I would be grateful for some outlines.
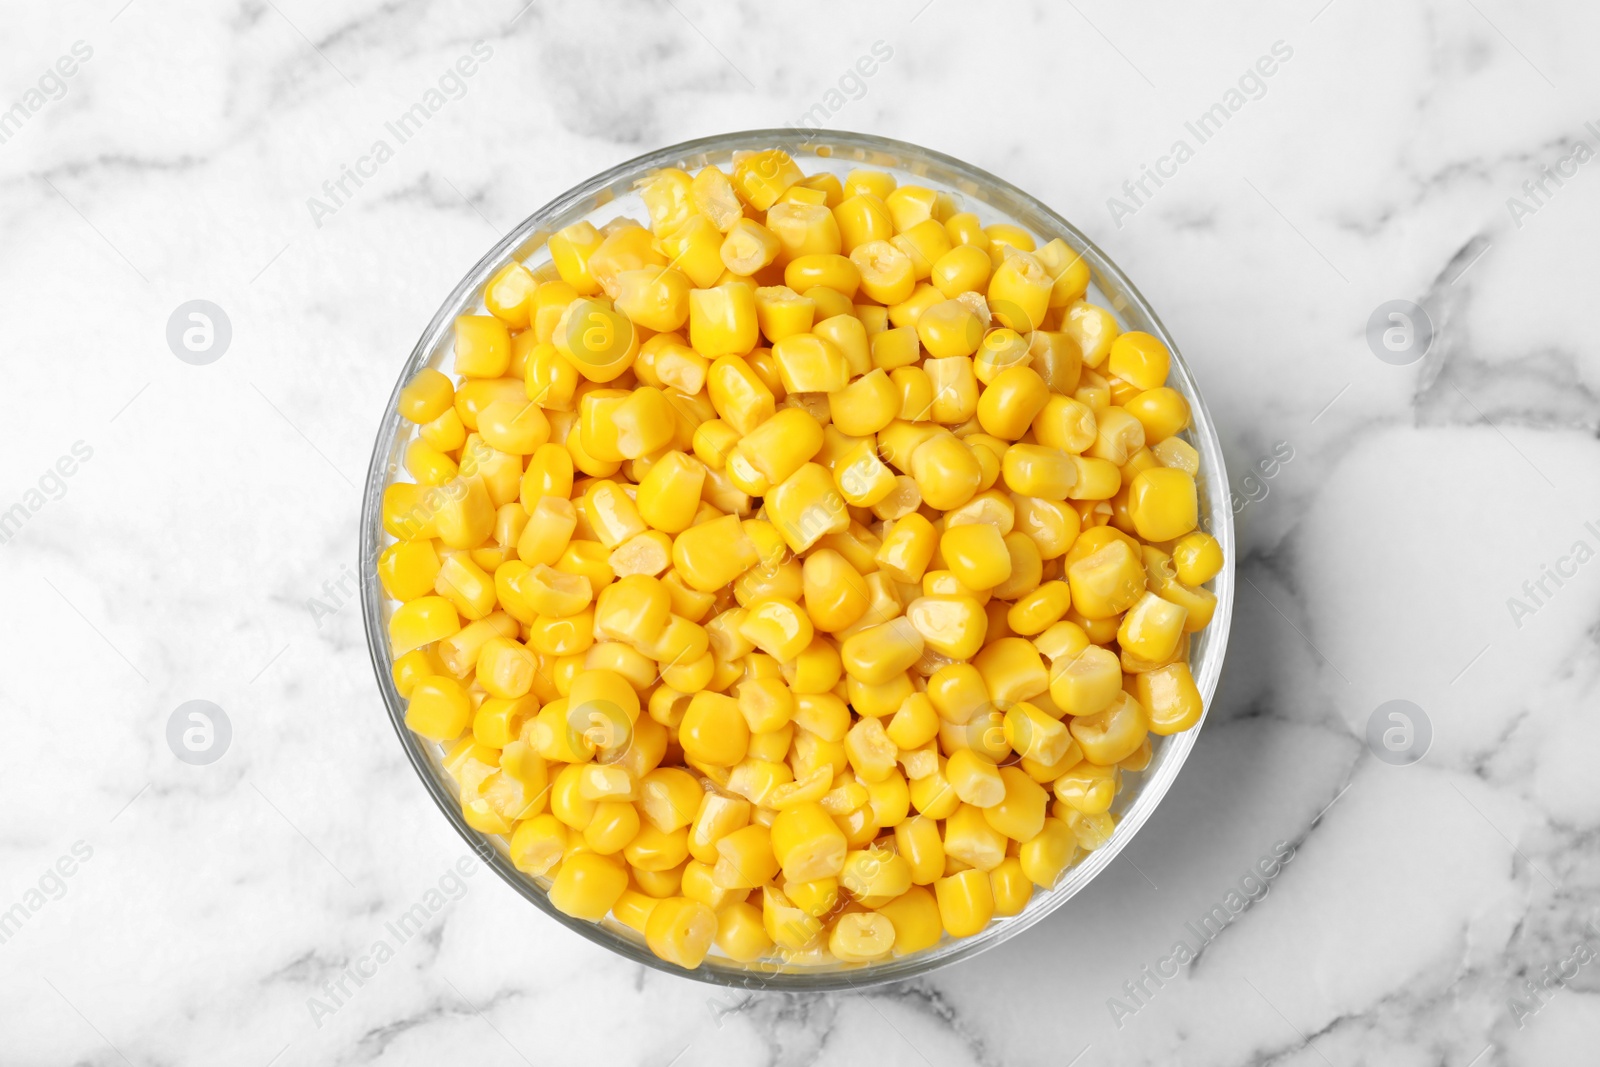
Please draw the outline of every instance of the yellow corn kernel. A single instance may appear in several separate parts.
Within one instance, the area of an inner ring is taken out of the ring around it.
[[[1002,463],[1002,473],[1008,490],[1019,495],[1057,501],[1066,500],[1077,483],[1078,475],[1077,458],[1047,446],[1019,443],[1007,448]]]
[[[584,842],[596,853],[609,856],[621,851],[639,833],[640,819],[636,808],[632,803],[618,800],[605,800],[597,802],[594,815],[583,831]],[[591,766],[584,769],[598,769]]]
[[[843,434],[859,437],[872,435],[892,422],[900,413],[901,399],[899,390],[882,369],[874,369],[843,389],[830,393],[828,399],[832,422]]]
[[[1004,718],[1004,736],[1008,745],[1021,756],[1046,764],[1056,764],[1066,755],[1072,744],[1072,739],[1065,725],[1030,702],[1023,701],[1015,704],[1006,711]]]
[[[657,235],[671,233],[686,222],[696,210],[693,197],[693,185],[690,177],[685,171],[675,168],[664,168],[638,184],[640,195],[650,213],[652,228]]]
[[[594,621],[596,635],[600,638],[641,644],[651,644],[661,637],[671,618],[671,598],[665,586],[655,577],[635,574],[622,577],[601,591],[595,602]]]
[[[779,874],[780,866],[774,854],[771,833],[766,826],[751,824],[721,836],[716,843],[718,857],[712,879],[718,887],[729,889],[754,889],[766,883]]]
[[[455,633],[440,640],[436,648],[437,657],[447,670],[458,678],[463,678],[475,669],[479,654],[485,642],[495,637],[514,637],[517,633],[517,623],[504,612],[494,612],[482,619],[472,622]]]
[[[1135,697],[1147,713],[1150,732],[1160,735],[1167,735],[1187,730],[1197,723],[1203,711],[1203,702],[1187,662],[1177,662],[1135,676]]]
[[[933,884],[941,922],[947,932],[955,937],[969,936],[982,930],[994,916],[995,907],[990,878],[984,870],[968,869],[940,879]]]
[[[1058,800],[1076,810],[1088,814],[1098,814],[1108,811],[1116,794],[1120,776],[1117,766],[1102,766],[1086,761],[1081,761],[1054,781],[1053,790]]]
[[[472,713],[471,703],[466,692],[458,682],[446,676],[437,675],[421,679],[413,687],[406,714],[406,724],[409,729],[431,740],[442,742],[452,741],[459,737],[469,724]]]
[[[455,391],[448,377],[435,369],[424,367],[415,374],[402,389],[399,396],[398,409],[402,416],[415,423],[421,424],[433,421],[453,408]]]
[[[980,808],[986,808],[998,803],[1005,797],[1006,786],[993,760],[970,749],[959,749],[951,754],[945,773],[951,786],[962,801]]]
[[[844,531],[849,526],[849,515],[845,502],[834,487],[833,480],[826,468],[816,463],[805,463],[791,475],[773,487],[766,498],[768,517],[792,550],[798,554],[808,550],[824,535]]]
[[[1013,841],[1022,842],[1032,839],[1043,829],[1050,794],[1018,766],[1006,766],[999,771],[1004,784],[1002,798],[995,804],[983,809],[983,817],[993,829]]]
[[[938,943],[943,934],[941,915],[934,894],[919,883],[899,897],[880,906],[877,913],[891,922],[894,933],[893,952],[896,957],[905,956],[932,947]]]
[[[776,259],[782,247],[778,237],[766,227],[748,218],[740,218],[729,231],[721,244],[720,256],[727,270],[738,276],[751,276]]]
[[[1036,648],[1026,638],[1006,637],[988,644],[975,658],[973,664],[981,675],[984,686],[991,699],[1000,706],[1007,707],[1016,701],[1027,700],[1047,690],[1049,685],[1049,677]]]
[[[551,814],[540,814],[518,823],[513,832],[509,846],[509,856],[519,871],[535,876],[543,875],[562,860],[568,846],[568,831],[566,826]]]
[[[822,287],[842,295],[848,299],[856,295],[862,279],[858,265],[848,257],[839,253],[837,240],[832,251],[817,251],[802,253],[788,260],[784,270],[784,282],[793,291],[806,297],[813,288]],[[835,226],[834,234],[839,233]]]
[[[869,684],[880,684],[907,670],[922,657],[925,641],[908,619],[899,617],[882,624],[858,630],[843,641],[838,652],[845,671],[853,677]]]
[[[1056,580],[1042,584],[1016,601],[1009,611],[1007,618],[1010,629],[1017,634],[1030,637],[1041,633],[1059,621],[1071,606],[1070,586],[1064,581]]]
[[[606,296],[614,299],[618,294],[617,277],[628,271],[654,267],[660,269],[666,267],[666,258],[657,250],[654,235],[649,231],[628,219],[618,219],[601,230],[605,238],[589,257],[588,268]]]
[[[1033,885],[1027,876],[1019,858],[1014,856],[1007,858],[989,874],[995,905],[995,916],[1005,917],[1019,914],[1026,906],[1033,893]]]
[[[1165,600],[1151,592],[1146,592],[1124,615],[1117,634],[1118,644],[1124,652],[1145,661],[1166,661],[1173,655],[1184,632],[1186,610],[1181,606]]]
[[[918,316],[914,325],[917,336],[930,356],[937,358],[969,357],[979,349],[986,324],[985,320],[963,300],[946,299],[929,307]]]
[[[923,516],[914,512],[895,521],[885,534],[875,558],[878,567],[899,582],[912,583],[920,581],[939,544],[938,535],[932,524]]]
[[[927,218],[891,238],[891,242],[911,259],[917,280],[930,279],[936,264],[952,250],[951,240],[944,226],[935,219]],[[958,292],[974,289],[976,285],[968,285],[961,289],[945,295],[953,296]]]
[[[927,647],[940,655],[959,660],[970,658],[982,647],[988,626],[983,604],[972,596],[952,595],[932,595],[915,598],[905,609],[905,617],[924,640]]]
[[[408,698],[418,682],[431,675],[446,673],[446,669],[432,649],[424,648],[413,650],[395,658],[392,669],[392,676],[396,689],[403,698]]]
[[[656,331],[675,331],[687,320],[689,312],[689,297],[692,287],[690,279],[681,271],[667,267],[652,266],[639,269],[621,271],[615,277],[615,307],[637,324]]]
[[[1066,570],[1071,589],[1074,609],[1089,619],[1107,619],[1119,614],[1133,605],[1144,591],[1146,578],[1143,565],[1124,539],[1114,539],[1070,563]]]
[[[1092,715],[1074,717],[1068,728],[1082,749],[1086,760],[1104,766],[1110,766],[1133,754],[1147,738],[1148,720],[1145,710],[1136,699],[1120,690],[1108,707]]]
[[[1173,547],[1171,558],[1178,580],[1188,586],[1200,586],[1220,572],[1224,562],[1220,543],[1209,534],[1202,531],[1194,531],[1180,538]]]
[[[998,586],[1011,576],[1012,567],[1004,536],[998,528],[987,523],[971,523],[946,528],[939,540],[939,552],[947,567],[961,583],[971,589],[986,590]]]
[[[548,244],[553,260],[562,280],[579,295],[593,295],[600,292],[600,286],[589,269],[588,262],[595,250],[599,248],[604,238],[591,223],[584,221],[567,226],[550,237]]]
[[[690,338],[693,348],[704,357],[714,360],[730,355],[744,355],[754,348],[759,338],[759,326],[753,289],[746,285],[726,284],[711,288],[693,290],[690,294]]]
[[[1196,485],[1193,478],[1183,471],[1164,467],[1157,467],[1142,472],[1135,477],[1129,488],[1128,510],[1139,537],[1149,543],[1175,540],[1195,529],[1198,519],[1198,505]]]
[[[553,907],[567,915],[593,922],[603,919],[627,888],[628,875],[625,867],[617,861],[593,851],[570,854],[563,860],[549,891],[548,898]]]
[[[991,242],[977,216],[971,212],[959,212],[951,215],[943,221],[946,231],[954,246],[973,245],[988,255]]]
[[[463,377],[494,379],[505,375],[510,363],[510,340],[507,324],[492,316],[462,315],[455,319],[454,352],[454,370]]]
[[[739,633],[749,642],[780,661],[792,660],[809,645],[815,635],[813,625],[803,609],[791,599],[775,596],[752,603],[740,624]]]
[[[923,221],[932,219],[938,194],[933,190],[924,187],[907,185],[896,187],[882,195],[885,205],[889,210],[897,232],[905,232]]]
[[[709,397],[718,415],[740,435],[749,434],[776,412],[776,401],[773,393],[756,374],[748,362],[736,355],[725,355],[715,361],[708,372],[707,385]],[[713,463],[707,458],[707,464],[714,470],[721,470],[722,462]]]
[[[1132,384],[1139,390],[1153,390],[1164,385],[1169,372],[1171,359],[1168,349],[1157,337],[1141,331],[1132,331],[1118,335],[1110,344],[1108,367],[1111,374]]]
[[[620,922],[642,935],[646,932],[649,919],[659,900],[639,890],[630,889],[624,891],[613,906],[612,915]]]
[[[1052,664],[1050,690],[1052,701],[1071,716],[1093,715],[1105,709],[1121,690],[1122,678],[1120,662],[1115,653],[1096,645],[1091,645],[1071,657],[1064,657]]]
[[[936,259],[931,266],[928,276],[930,282],[948,298],[953,298],[965,292],[986,291],[992,271],[990,257],[986,251],[973,245],[959,244],[950,248]]]
[[[679,730],[679,741],[687,757],[700,763],[730,767],[744,758],[748,746],[750,731],[735,699],[718,693],[698,691],[691,700]]]
[[[917,280],[910,257],[886,240],[869,240],[854,246],[848,256],[860,274],[860,288],[871,299],[886,305],[899,304],[912,296]]]
[[[441,565],[438,554],[431,540],[419,541],[401,541],[389,546],[379,557],[377,568],[380,581],[391,597],[402,602],[416,599],[433,591]]]
[[[392,654],[397,656],[456,634],[462,628],[456,606],[447,599],[439,596],[420,596],[396,608],[390,620],[388,628]]]
[[[778,261],[785,263],[816,256],[837,256],[842,244],[835,215],[820,203],[791,203],[775,203],[766,214],[766,225],[777,238],[780,246]],[[854,289],[845,291],[842,286],[831,286],[854,297]],[[831,281],[821,285],[832,285]]]
[[[687,837],[687,827],[668,832],[662,831],[650,824],[645,824],[624,849],[624,855],[630,865],[642,871],[662,872],[678,867],[688,858]]]
[[[695,969],[702,963],[718,931],[717,913],[703,903],[680,896],[673,896],[659,901],[650,912],[645,931],[647,946],[661,959],[687,969]]]
[[[706,166],[696,173],[691,184],[691,200],[696,210],[709,219],[718,230],[726,233],[742,215],[742,206],[727,175],[715,166]]]
[[[479,683],[495,698],[514,699],[529,693],[538,664],[533,653],[517,641],[502,637],[493,637],[484,643],[477,657],[476,676]]]
[[[691,852],[700,863],[715,865],[720,857],[716,844],[728,835],[749,825],[753,806],[744,799],[707,792],[702,797],[689,830],[688,843]]]
[[[1096,439],[1087,450],[1086,455],[1106,460],[1119,467],[1128,463],[1131,456],[1143,448],[1145,443],[1143,426],[1137,419],[1120,407],[1109,407],[1099,412],[1096,417],[1097,421]]]
[[[1035,438],[1039,444],[1074,454],[1081,453],[1095,443],[1098,436],[1098,425],[1094,412],[1085,404],[1068,396],[1051,395],[1034,419],[1032,425]]]
[[[847,256],[863,245],[876,241],[888,242],[895,232],[892,216],[880,196],[870,192],[862,191],[849,195],[832,210],[841,234],[841,249]]]
[[[894,947],[895,939],[894,927],[890,919],[874,911],[845,913],[838,918],[829,936],[828,949],[836,959],[846,963],[863,963],[883,959],[889,956]]]
[[[536,715],[540,706],[538,698],[531,693],[515,698],[490,697],[483,702],[474,714],[472,725],[473,736],[478,743],[495,748],[504,748],[520,737],[523,725]],[[531,751],[529,755],[543,766],[543,760]]]
[[[1125,405],[1126,411],[1139,421],[1143,429],[1145,442],[1152,447],[1184,429],[1189,424],[1190,410],[1187,400],[1175,390],[1164,386],[1142,392],[1129,399]]]
[[[663,833],[669,833],[691,825],[700,809],[705,792],[696,778],[681,768],[663,767],[647,773],[640,784],[640,810],[647,823]]]
[[[734,190],[743,202],[758,211],[767,211],[789,187],[801,181],[805,176],[790,156],[781,149],[769,149],[752,153],[744,157],[735,165],[732,183]]]
[[[609,382],[619,377],[631,367],[638,353],[639,339],[631,319],[620,313],[607,301],[593,298],[580,298],[568,306],[557,323],[551,340],[555,348],[583,378],[593,382]]]
[[[910,471],[923,500],[927,505],[941,511],[950,511],[966,503],[979,491],[983,475],[981,466],[971,450],[958,438],[948,432],[940,431],[916,447],[910,458]]]
[[[539,615],[563,617],[579,614],[593,602],[593,591],[589,579],[585,576],[559,571],[547,565],[537,564],[515,585],[522,603]]]
[[[1046,818],[1040,832],[1022,845],[1018,857],[1024,872],[1035,884],[1047,889],[1053,888],[1064,870],[1074,859],[1078,850],[1078,844],[1072,829],[1061,820],[1052,816]]]
[[[1068,456],[1075,470],[1072,487],[1067,491],[1066,498],[1075,501],[1106,501],[1114,497],[1122,485],[1119,468],[1109,460],[1083,456]]]
[[[466,440],[466,427],[456,409],[452,406],[435,419],[421,425],[418,432],[421,439],[439,452],[450,452],[460,448]]]
[[[760,331],[765,337],[774,342],[788,336],[810,332],[815,320],[816,305],[814,300],[800,294],[788,285],[759,287],[755,290],[755,300]]]
[[[692,524],[705,478],[706,468],[697,460],[677,451],[669,451],[654,463],[639,485],[636,505],[641,517],[654,529],[670,534],[680,533]]]
[[[1006,255],[996,266],[986,288],[988,303],[995,319],[1002,325],[1022,333],[1041,328],[1048,309],[1053,280],[1039,259],[1027,251],[1015,250]]]
[[[1080,299],[1067,306],[1060,328],[1076,342],[1081,353],[1083,366],[1089,368],[1099,368],[1106,359],[1116,338],[1120,333],[1120,328],[1112,314],[1105,309]]]
[[[1169,437],[1150,446],[1160,465],[1182,470],[1194,477],[1198,475],[1199,465],[1198,454],[1192,445],[1178,437]]]
[[[760,959],[772,950],[774,942],[765,932],[761,910],[743,899],[728,904],[718,912],[718,924],[715,943],[727,956],[739,962],[749,963]]]
[[[994,869],[1004,859],[1007,837],[991,826],[985,817],[985,811],[972,804],[963,803],[945,821],[943,842],[947,860],[954,859],[985,872]]]
[[[1007,441],[1016,441],[1029,431],[1037,417],[1052,397],[1045,382],[1031,367],[1014,366],[1005,369],[995,376],[980,395],[976,415],[985,431]]]
[[[772,350],[779,372],[783,388],[790,393],[829,393],[844,389],[849,379],[850,369],[842,351],[830,341],[813,333],[790,335],[775,342]]]
[[[927,695],[943,721],[959,725],[969,721],[990,704],[990,695],[985,681],[978,668],[971,663],[953,663],[942,668],[928,679]]]
[[[781,890],[771,886],[763,886],[762,891],[763,927],[769,938],[781,949],[792,951],[804,951],[813,946],[818,940],[823,928],[821,920],[793,904]]]
[[[829,814],[819,803],[801,803],[780,811],[771,826],[771,841],[773,850],[780,863],[785,880],[789,882],[805,882],[836,877],[842,872],[847,850],[845,836]]]
[[[684,867],[675,867],[660,871],[648,871],[630,865],[630,871],[634,882],[642,893],[657,900],[662,900],[681,894]]]
[[[896,476],[878,457],[873,442],[864,439],[852,445],[833,465],[833,478],[846,502],[854,507],[871,507],[883,501],[893,493],[896,487]]]
[[[957,426],[975,417],[979,398],[979,387],[971,360],[960,355],[941,358],[931,357],[923,362],[922,368],[928,376],[934,393],[930,414],[933,421],[946,425]]]

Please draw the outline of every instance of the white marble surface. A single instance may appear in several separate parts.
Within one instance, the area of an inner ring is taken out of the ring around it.
[[[0,149],[1,511],[22,503],[28,521],[0,549],[0,710],[13,754],[0,778],[0,910],[23,907],[0,948],[0,1062],[22,1064],[1040,1064],[1533,1065],[1591,1062],[1600,1032],[1600,966],[1574,963],[1542,1004],[1520,989],[1591,937],[1600,865],[1596,628],[1600,545],[1600,353],[1593,338],[1600,162],[1588,162],[1536,204],[1520,186],[1600,134],[1593,5],[1492,0],[1135,3],[725,5],[498,0],[484,3],[102,0],[10,7],[0,37],[0,99],[27,112]],[[788,123],[822,101],[834,125],[904,138],[971,160],[1042,196],[1103,244],[1158,307],[1204,384],[1242,498],[1240,584],[1229,667],[1199,746],[1164,807],[1093,887],[1024,937],[927,979],[858,995],[745,997],[625,964],[546,920],[486,873],[451,878],[464,846],[425,797],[383,717],[351,599],[360,473],[396,370],[444,294],[501,232],[565,187],[643,150],[711,132]],[[318,227],[307,205],[480,40],[493,54]],[[1192,964],[1136,1002],[1125,991],[1281,842],[1294,856]],[[307,1005],[442,880],[455,898],[326,1018]],[[1367,349],[1366,318],[1391,298],[1422,302],[1442,331],[1421,363],[1391,367]],[[180,764],[164,740],[169,715],[190,699],[215,701],[232,720],[231,747],[209,767]],[[1434,739],[1421,763],[1392,767],[1367,751],[1368,716],[1391,698],[1424,708]],[[181,363],[164,340],[169,314],[196,297],[226,309],[233,342],[210,366]],[[1281,40],[1293,53],[1204,145],[1185,129]],[[1195,151],[1133,214],[1115,220],[1106,202],[1185,137]],[[1586,562],[1521,619],[1507,603],[1581,542]],[[878,40],[894,50],[857,99],[824,94]],[[1282,441],[1294,457],[1248,488],[1243,474]],[[45,74],[80,41],[93,53],[59,84]]]

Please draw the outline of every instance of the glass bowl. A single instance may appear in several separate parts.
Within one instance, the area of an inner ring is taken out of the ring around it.
[[[1014,222],[1046,240],[1057,236],[1083,255],[1093,271],[1090,299],[1115,312],[1124,329],[1144,330],[1161,339],[1173,353],[1169,384],[1185,396],[1192,408],[1192,426],[1183,434],[1198,451],[1201,525],[1220,541],[1227,565],[1211,584],[1218,600],[1213,621],[1191,640],[1191,669],[1208,711],[1217,685],[1228,638],[1234,590],[1233,518],[1222,451],[1211,417],[1177,345],[1147,302],[1119,268],[1081,232],[1047,206],[1003,180],[960,160],[908,143],[859,133],[762,129],[723,134],[659,149],[621,164],[560,195],[520,223],[470,270],[440,307],[401,369],[384,411],[366,478],[360,532],[362,609],[370,655],[389,717],[407,756],[444,817],[500,877],[551,918],[613,952],[644,965],[713,984],[788,991],[858,988],[920,975],[981,953],[1034,925],[1086,887],[1134,837],[1167,792],[1196,741],[1201,725],[1163,739],[1152,735],[1153,758],[1145,771],[1127,775],[1112,811],[1120,818],[1111,841],[1067,869],[1054,889],[1036,892],[1020,915],[995,920],[977,936],[945,940],[926,951],[865,965],[837,964],[784,969],[778,964],[744,965],[714,953],[690,972],[655,957],[637,932],[610,918],[595,925],[558,912],[547,900],[548,879],[531,877],[513,867],[502,839],[477,832],[464,821],[452,779],[442,767],[440,748],[415,735],[404,725],[405,705],[392,680],[386,625],[392,606],[377,578],[375,560],[389,539],[381,526],[381,499],[384,487],[402,475],[401,456],[414,428],[397,414],[398,391],[422,366],[441,367],[451,354],[453,319],[480,310],[485,281],[514,258],[535,264],[549,258],[544,241],[558,229],[583,219],[599,223],[624,213],[649,225],[648,215],[634,189],[636,180],[664,166],[693,170],[712,163],[729,170],[735,151],[784,147],[808,174],[824,168],[842,176],[859,165],[888,170],[901,180],[949,192],[985,223]]]

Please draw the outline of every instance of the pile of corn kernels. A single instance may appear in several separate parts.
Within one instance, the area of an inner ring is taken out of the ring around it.
[[[390,543],[377,566],[390,597],[393,676],[413,732],[442,746],[468,824],[509,840],[509,856],[565,915],[626,923],[664,960],[694,969],[714,946],[732,960],[773,966],[868,962],[918,952],[1018,913],[1082,854],[1108,841],[1121,776],[1149,764],[1150,738],[1192,728],[1203,709],[1188,663],[1189,635],[1210,622],[1216,597],[1203,586],[1224,566],[1219,542],[1197,528],[1197,451],[1181,437],[1190,408],[1168,385],[1168,350],[1086,300],[1090,268],[1068,245],[960,211],[950,196],[871,170],[806,175],[785,152],[766,149],[696,173],[666,169],[640,183],[650,226],[626,218],[560,229],[539,266],[510,263],[485,286],[485,313],[455,320],[453,379],[426,368],[401,389],[399,412],[418,427],[381,507]]]

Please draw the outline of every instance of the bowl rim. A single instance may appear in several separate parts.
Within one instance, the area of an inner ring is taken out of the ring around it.
[[[1208,717],[1227,650],[1235,588],[1235,545],[1225,460],[1215,426],[1195,380],[1167,328],[1136,286],[1099,246],[1048,205],[1009,182],[967,162],[923,146],[873,134],[828,129],[766,128],[725,132],[657,148],[612,166],[555,197],[514,226],[471,267],[435,313],[408,357],[386,403],[363,486],[359,554],[363,622],[369,655],[391,724],[411,764],[441,812],[482,861],[539,910],[581,936],[632,961],[666,973],[712,985],[760,991],[822,991],[856,989],[912,978],[975,956],[1033,926],[1087,887],[1123,850],[1159,806],[1191,752]],[[1216,611],[1204,634],[1204,661],[1194,677],[1205,704],[1201,719],[1193,728],[1163,739],[1169,750],[1123,813],[1111,840],[1071,867],[1061,881],[1021,914],[994,922],[982,932],[908,956],[861,966],[783,971],[707,966],[687,970],[662,960],[643,947],[604,926],[568,916],[554,908],[530,877],[517,870],[491,836],[472,829],[421,742],[404,725],[405,703],[394,686],[382,609],[385,596],[375,572],[382,539],[381,500],[395,443],[402,427],[397,405],[401,388],[440,346],[455,317],[476,307],[475,293],[493,273],[518,254],[540,228],[586,202],[590,212],[605,202],[594,199],[622,180],[673,165],[696,154],[781,147],[792,153],[807,148],[807,157],[831,157],[833,145],[895,156],[883,165],[916,173],[918,165],[933,165],[974,185],[967,196],[1008,201],[1007,215],[1024,206],[1089,261],[1094,280],[1121,318],[1132,310],[1172,353],[1172,370],[1191,403],[1193,435],[1201,460],[1203,519],[1221,545],[1226,565],[1215,579]]]

